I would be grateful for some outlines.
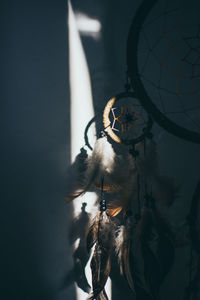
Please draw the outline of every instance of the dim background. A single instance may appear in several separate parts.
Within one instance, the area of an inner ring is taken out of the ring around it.
[[[38,1],[11,1],[1,2],[2,35],[1,42],[1,67],[2,71],[1,88],[1,152],[1,202],[0,217],[2,222],[0,240],[1,247],[0,264],[0,299],[31,300],[62,300],[66,299],[75,300],[75,291],[74,286],[65,289],[65,277],[72,265],[72,250],[69,246],[67,231],[73,215],[71,206],[65,203],[64,199],[69,181],[67,172],[70,162],[70,130],[68,64],[67,9],[67,1],[60,0]],[[131,20],[141,0],[116,1],[112,0],[72,0],[73,9],[100,20],[102,27],[100,39],[82,36],[82,40],[90,71],[95,109],[98,110],[103,107],[110,96],[122,91],[124,87],[126,66],[125,61],[126,40]],[[161,169],[163,174],[173,175],[181,186],[180,196],[169,212],[169,217],[174,224],[180,224],[187,214],[192,194],[198,179],[200,162],[199,146],[174,137],[155,125],[155,137],[157,142]],[[162,299],[183,299],[184,289],[188,279],[187,267],[189,262],[189,252],[187,247],[176,249],[175,263],[162,288]],[[113,285],[113,299],[121,299],[127,292]]]

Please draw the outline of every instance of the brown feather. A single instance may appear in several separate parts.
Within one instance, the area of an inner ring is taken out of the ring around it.
[[[123,191],[124,195],[129,195],[132,193],[132,189],[134,178],[134,168],[135,166],[133,158],[129,155],[116,155],[110,143],[108,142],[106,137],[97,140],[93,152],[91,156],[87,158],[86,163],[87,169],[82,175],[81,180],[77,181],[76,185],[72,189],[72,190],[66,198],[66,201],[69,202],[78,197],[83,195],[86,192],[95,188],[98,189],[102,189],[101,182],[102,175],[104,178],[104,185],[103,189],[108,192],[118,192]]]
[[[75,191],[66,196],[65,199],[66,202],[70,202],[76,198],[83,195],[86,191],[84,188],[83,190],[77,191]]]
[[[118,235],[116,241],[116,252],[117,252],[120,269],[120,273],[125,276],[131,289],[135,293],[134,283],[133,280],[130,267],[130,251],[131,237],[133,224],[132,223],[132,217],[127,217],[125,224],[125,226],[121,226],[119,232],[118,230]]]
[[[124,217],[126,213],[131,201],[135,201],[133,199],[134,190],[133,189],[132,193],[125,194],[121,194],[121,195],[120,199],[113,200],[108,203],[107,206],[107,212],[111,217],[115,217],[116,216],[122,211],[123,211]]]
[[[110,273],[111,265],[111,252],[114,245],[115,231],[116,226],[113,220],[104,211],[103,213],[99,212],[96,217],[91,228],[92,233],[90,233],[91,239],[90,237],[89,248],[95,240],[96,244],[91,262],[92,278],[92,285],[93,289],[88,299],[93,299],[106,300],[108,299],[104,289],[107,280]]]
[[[119,206],[115,208],[108,208],[107,210],[107,214],[112,217],[115,217],[116,216],[122,211],[123,207],[121,206]]]
[[[92,278],[92,282],[93,290],[89,298],[89,299],[93,299],[97,297],[103,290],[107,280],[110,273],[111,266],[110,259],[107,249],[98,244],[96,244],[92,260],[91,261]]]
[[[65,197],[66,201],[69,202],[80,196],[84,195],[86,192],[90,190],[91,186],[93,183],[98,173],[98,165],[96,165],[94,169],[92,171],[90,175],[87,179],[87,184],[79,183],[82,184],[83,187],[75,188],[74,189],[69,195]]]
[[[91,222],[87,231],[86,238],[86,244],[88,252],[90,252],[91,249],[97,241],[98,229],[100,218],[100,212],[98,212],[94,219]]]

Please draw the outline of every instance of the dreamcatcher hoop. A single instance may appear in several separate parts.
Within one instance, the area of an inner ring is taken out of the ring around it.
[[[200,143],[200,133],[196,132],[179,125],[173,121],[168,118],[164,113],[162,113],[152,101],[140,77],[138,63],[138,54],[137,56],[141,29],[144,24],[146,18],[153,7],[159,0],[144,0],[140,7],[138,9],[132,22],[129,32],[127,42],[127,66],[131,84],[134,90],[137,97],[144,108],[160,126],[170,133],[185,140],[187,140],[196,143]]]
[[[146,124],[142,129],[142,133],[137,136],[138,137],[127,139],[121,138],[116,134],[115,134],[113,129],[112,127],[112,123],[109,117],[109,115],[115,103],[120,100],[124,100],[129,98],[136,99],[135,93],[130,91],[126,91],[118,94],[115,96],[109,99],[103,111],[103,123],[102,132],[109,135],[111,139],[117,143],[120,143],[126,145],[134,145],[144,140],[146,136],[147,137],[150,138],[152,137],[151,130],[153,125],[153,121],[149,114],[145,112],[147,116],[147,119]],[[88,123],[85,129],[84,134],[85,146],[87,146],[90,150],[94,150],[89,140],[88,134],[89,130],[93,123],[97,121],[99,117],[99,113],[98,115],[94,116]],[[126,115],[126,113],[123,114]]]
[[[118,94],[110,99],[107,103],[104,110],[103,115],[103,119],[104,129],[111,138],[113,140],[118,143],[121,143],[127,145],[133,145],[138,143],[145,139],[145,137],[150,137],[150,131],[152,127],[153,123],[153,122],[151,118],[148,113],[147,115],[147,123],[145,127],[143,129],[141,134],[135,138],[125,139],[118,136],[114,131],[111,125],[112,121],[111,123],[109,116],[111,110],[116,102],[122,99],[132,98],[136,98],[135,93],[128,91],[126,91]],[[128,114],[127,117],[129,117]]]
[[[89,140],[88,136],[88,132],[92,124],[96,121],[97,117],[98,116],[94,116],[88,123],[85,129],[84,134],[85,145],[91,150],[93,150],[93,148],[90,143]]]

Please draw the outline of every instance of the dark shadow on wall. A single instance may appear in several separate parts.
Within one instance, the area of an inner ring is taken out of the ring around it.
[[[1,165],[1,203],[0,218],[3,222],[1,229],[1,259],[0,299],[30,300],[34,299],[43,300],[75,299],[74,286],[66,290],[61,290],[61,284],[72,264],[71,251],[67,238],[67,228],[70,221],[72,208],[66,205],[64,198],[66,191],[67,166],[69,162],[70,153],[69,102],[68,72],[67,33],[67,5],[66,1],[3,1],[1,5],[1,13],[4,24],[3,40],[2,65],[3,72],[1,105],[3,114],[1,120],[3,130],[1,140],[1,149],[3,161]]]

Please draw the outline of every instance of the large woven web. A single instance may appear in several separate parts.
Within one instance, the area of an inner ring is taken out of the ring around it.
[[[138,47],[138,66],[141,79],[146,90],[151,99],[162,112],[170,119],[179,125],[196,132],[200,132],[200,13],[200,4],[196,1],[179,1],[159,0],[150,12],[140,32],[140,39]]]

